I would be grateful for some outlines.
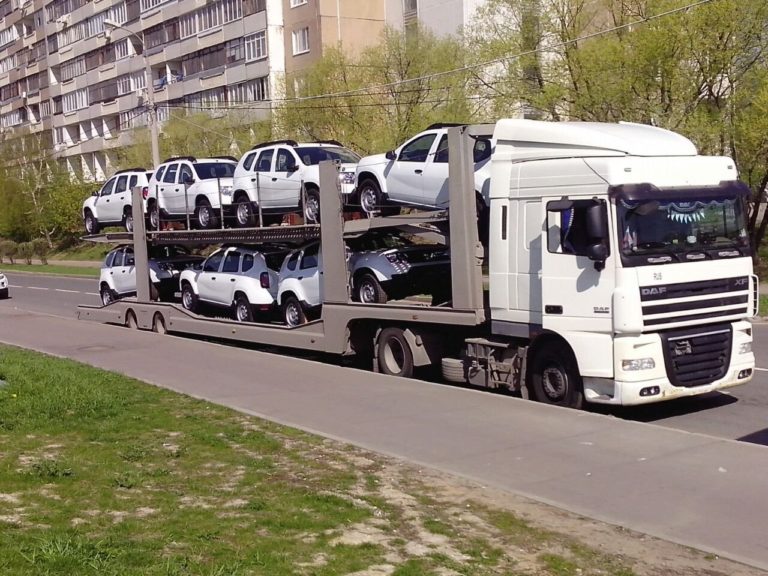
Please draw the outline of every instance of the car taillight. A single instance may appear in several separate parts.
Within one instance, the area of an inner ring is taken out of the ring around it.
[[[149,194],[149,190],[146,186],[142,188],[142,195],[143,199],[147,199]]]
[[[262,272],[260,275],[260,283],[262,288],[268,289],[270,286],[270,280],[268,272]]]

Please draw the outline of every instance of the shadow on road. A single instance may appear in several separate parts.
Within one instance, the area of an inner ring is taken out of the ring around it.
[[[713,392],[702,396],[689,398],[682,398],[665,402],[633,407],[618,407],[594,405],[587,409],[592,412],[610,415],[623,419],[644,422],[653,422],[670,418],[718,408],[738,402],[738,399],[730,395],[717,392]]]
[[[768,446],[768,428],[767,428],[751,433],[747,435],[738,438],[736,440],[745,442]]]

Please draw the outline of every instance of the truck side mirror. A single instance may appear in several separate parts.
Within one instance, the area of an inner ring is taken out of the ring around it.
[[[385,158],[388,160],[392,160],[396,159],[396,155],[394,151],[390,150],[385,153]]]
[[[609,254],[607,246],[602,243],[596,243],[588,246],[587,253],[588,258],[594,262],[596,270],[602,270],[605,266],[605,262]]]
[[[607,217],[604,204],[599,202],[597,202],[587,208],[587,231],[590,238],[601,240],[607,240],[608,235],[607,222]]]

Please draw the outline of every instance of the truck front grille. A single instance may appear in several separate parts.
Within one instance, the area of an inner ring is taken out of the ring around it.
[[[694,387],[711,383],[725,376],[730,363],[732,340],[732,331],[730,325],[720,325],[703,328],[671,331],[661,333],[667,374],[674,386]]]

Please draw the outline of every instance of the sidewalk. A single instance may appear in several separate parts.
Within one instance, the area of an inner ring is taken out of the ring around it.
[[[0,309],[0,341],[75,359],[268,419],[472,479],[584,515],[768,570],[768,497],[768,448],[583,412],[555,408],[500,395],[390,377],[278,355],[36,314],[4,307]]]

